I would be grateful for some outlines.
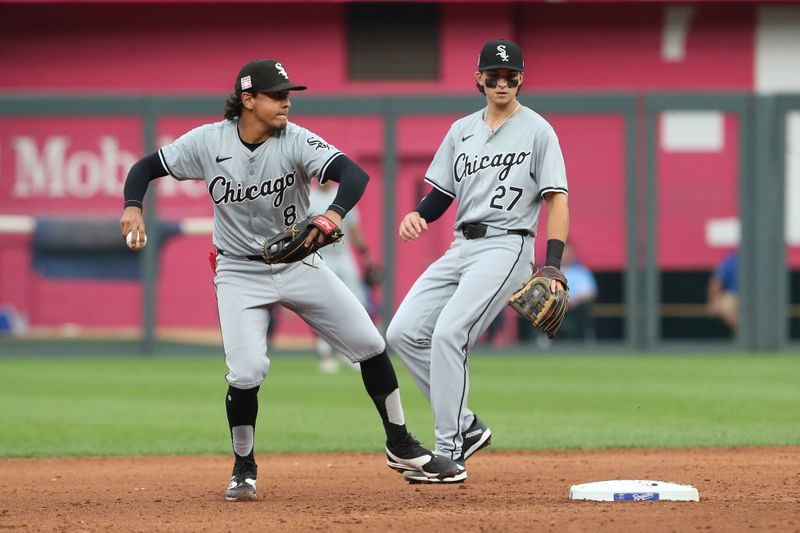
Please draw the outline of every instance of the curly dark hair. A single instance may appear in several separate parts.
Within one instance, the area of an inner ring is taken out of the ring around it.
[[[241,99],[241,95],[236,93],[230,94],[225,102],[224,109],[224,115],[225,119],[230,120],[234,120],[241,116],[242,112],[243,106]]]

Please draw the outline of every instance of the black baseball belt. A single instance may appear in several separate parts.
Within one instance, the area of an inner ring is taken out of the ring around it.
[[[221,249],[217,249],[217,254],[233,259],[241,260],[254,261],[265,262],[263,257],[260,255],[255,255],[239,256],[230,254]]]
[[[468,223],[466,224],[462,224],[459,229],[464,237],[469,240],[477,239],[494,236],[508,234],[512,234],[526,236],[530,234],[528,230],[522,229],[512,229],[506,230],[494,227],[481,223]]]

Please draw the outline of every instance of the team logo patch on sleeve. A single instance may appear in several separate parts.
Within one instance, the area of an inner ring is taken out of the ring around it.
[[[251,76],[248,75],[240,79],[241,89],[242,90],[246,90],[251,88],[252,86]]]
[[[315,152],[320,149],[330,149],[330,145],[326,143],[320,139],[314,137],[310,137],[305,141],[308,145],[314,148]]]

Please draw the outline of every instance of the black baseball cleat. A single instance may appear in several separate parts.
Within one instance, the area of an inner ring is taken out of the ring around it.
[[[458,474],[458,466],[456,462],[446,457],[436,455],[421,445],[411,434],[407,434],[400,444],[391,445],[387,442],[386,448],[387,466],[399,472],[417,472],[429,478],[445,478],[454,476]]]
[[[230,484],[226,492],[226,500],[231,501],[252,501],[257,499],[256,492],[257,466],[254,462],[246,461],[237,461],[234,466]]]
[[[408,471],[403,474],[404,479],[410,484],[424,484],[431,483],[448,484],[463,483],[467,478],[467,472],[465,467],[463,461],[455,461],[457,470],[453,475],[441,477],[430,477],[419,471]],[[443,459],[452,460],[440,456],[436,456]]]
[[[465,462],[473,454],[483,448],[490,445],[492,432],[488,426],[484,423],[475,415],[472,424],[467,430],[462,433],[463,440],[462,447],[462,454],[458,461]]]

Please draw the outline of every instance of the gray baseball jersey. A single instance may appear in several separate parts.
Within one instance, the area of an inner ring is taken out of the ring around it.
[[[201,126],[189,132],[159,151],[162,163],[170,175],[178,179],[204,179],[214,206],[214,245],[230,254],[241,256],[258,254],[264,237],[275,234],[294,222],[304,219],[308,214],[310,181],[314,175],[324,182],[326,168],[341,152],[318,136],[303,128],[290,122],[284,130],[278,132],[252,152],[239,140],[237,122],[227,120]]]
[[[469,388],[467,357],[477,339],[504,308],[508,299],[532,274],[533,240],[544,194],[551,191],[567,194],[565,166],[557,138],[551,126],[537,113],[523,106],[494,132],[485,124],[483,110],[454,122],[437,152],[426,175],[426,181],[458,202],[454,240],[449,250],[423,273],[403,300],[387,330],[387,341],[407,367],[415,381],[430,402],[435,419],[436,453],[457,459],[462,455],[463,433],[473,421],[473,414],[467,407]],[[467,239],[458,230],[464,223],[481,223],[489,226],[485,238]],[[510,234],[506,230],[526,230],[528,235]]]
[[[426,174],[426,181],[445,194],[458,199],[458,208],[455,225],[456,229],[465,223],[481,222],[501,229],[527,229],[534,235],[541,207],[540,197],[549,191],[567,192],[567,181],[563,158],[557,137],[549,123],[535,111],[520,105],[519,110],[493,133],[484,120],[485,109],[455,121],[436,154]]]
[[[291,123],[252,152],[239,138],[236,121],[226,121],[199,126],[159,151],[162,163],[170,175],[178,179],[203,179],[214,206],[214,245],[225,254],[217,256],[214,281],[229,384],[239,389],[249,389],[261,384],[269,370],[266,340],[270,306],[279,304],[295,312],[335,349],[353,362],[365,360],[385,350],[385,343],[361,303],[320,259],[314,257],[287,265],[269,265],[246,257],[259,255],[262,241],[309,215],[309,184],[314,175],[324,182],[326,169],[341,152],[308,130]]]

